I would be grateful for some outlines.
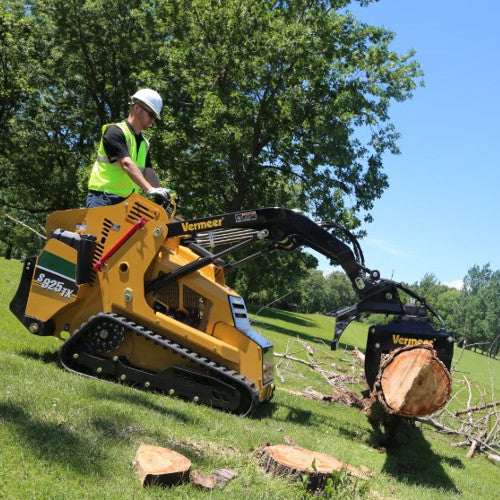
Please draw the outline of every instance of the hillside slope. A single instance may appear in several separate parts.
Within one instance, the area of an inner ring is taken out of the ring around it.
[[[8,304],[17,287],[21,263],[0,259],[0,391],[0,498],[101,498],[106,499],[141,498],[267,498],[286,499],[307,497],[303,485],[267,475],[257,464],[256,453],[262,443],[278,444],[294,442],[299,446],[332,455],[356,467],[366,467],[374,473],[363,496],[370,498],[446,499],[452,494],[461,493],[460,498],[494,498],[500,490],[499,468],[481,456],[466,460],[464,448],[450,447],[451,439],[420,426],[410,430],[398,449],[380,452],[372,429],[357,409],[337,403],[318,402],[295,396],[281,389],[300,391],[310,387],[323,392],[329,390],[329,385],[305,364],[281,362],[276,382],[278,386],[274,399],[250,418],[239,417],[159,394],[148,393],[103,381],[91,380],[65,372],[57,366],[58,340],[30,335],[8,311]],[[155,488],[141,489],[130,465],[141,442],[167,447],[186,455],[193,463],[193,468],[207,474],[218,468],[232,468],[239,475],[223,489],[206,493],[189,484],[166,490]],[[333,319],[317,315],[304,315],[264,309],[253,325],[274,342],[276,352],[302,356],[304,344],[322,353],[333,334]],[[473,353],[465,353],[458,366],[469,378],[498,392],[500,385],[498,363]],[[332,354],[336,363],[353,372],[360,371],[346,351],[355,344],[363,349],[366,326],[354,324],[342,339],[344,348]],[[344,484],[343,491],[360,487]]]

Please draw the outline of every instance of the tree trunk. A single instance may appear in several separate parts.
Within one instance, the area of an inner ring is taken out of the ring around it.
[[[408,417],[418,417],[434,413],[449,400],[451,391],[451,376],[444,364],[437,356],[436,352],[431,346],[423,344],[418,346],[408,346],[392,351],[381,364],[379,372],[373,388],[373,393],[380,402],[387,413]]]
[[[191,466],[191,461],[184,456],[172,450],[156,446],[141,444],[138,450],[133,464],[137,475],[143,487],[149,485],[154,485],[171,486],[188,480]]]
[[[301,481],[304,474],[308,476],[308,489],[315,491],[323,489],[328,478],[331,477],[332,471],[338,471],[345,469],[352,475],[362,479],[367,479],[367,476],[361,471],[345,463],[334,457],[321,453],[312,451],[295,446],[280,445],[262,447],[259,454],[259,461],[266,472],[270,472],[275,475],[286,476],[293,480]]]

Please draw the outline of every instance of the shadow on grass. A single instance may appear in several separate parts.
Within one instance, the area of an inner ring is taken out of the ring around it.
[[[430,444],[425,438],[421,429],[411,424],[400,424],[395,440],[390,446],[385,448],[386,458],[382,471],[400,481],[422,487],[442,489],[455,494],[460,492],[443,468],[443,462],[455,468],[463,468],[464,466],[461,460],[451,457],[446,457],[438,454],[433,451]],[[372,444],[377,445],[382,437],[378,431],[373,431],[371,438]]]
[[[115,393],[111,391],[94,391],[93,394],[98,398],[120,402],[130,405],[140,406],[147,409],[164,415],[167,414],[170,418],[174,418],[182,422],[192,424],[198,422],[186,413],[170,408],[166,408],[153,402],[142,392],[134,387],[129,387],[133,392],[129,394]],[[46,364],[51,364],[58,365],[58,352],[47,351],[42,353],[35,351],[26,349],[18,353],[23,357],[37,361],[41,361]],[[102,380],[111,384],[118,385],[117,383],[109,380]],[[158,393],[163,397],[167,398],[168,396]]]
[[[355,345],[348,344],[342,343],[344,342],[339,342],[337,346],[337,351],[352,351],[356,349],[360,350],[363,354],[364,352],[365,354],[366,348],[360,348]]]
[[[119,402],[127,405],[128,406],[139,406],[149,411],[152,411],[159,414],[164,417],[172,418],[186,424],[198,424],[199,420],[188,413],[175,408],[163,406],[152,401],[151,400],[148,395],[130,386],[130,392],[123,393],[111,392],[97,390],[92,393],[95,396],[105,400]],[[168,396],[158,392],[158,397],[176,401],[176,400]],[[117,385],[113,382],[108,383]]]
[[[268,323],[259,321],[252,322],[252,327],[261,332],[264,337],[267,330],[283,334],[293,339],[298,337],[302,340],[312,342],[324,342],[318,335],[311,335],[291,329],[285,328]],[[334,333],[332,328],[331,337],[333,338]]]
[[[386,457],[382,472],[391,476],[401,482],[427,488],[441,489],[452,494],[461,493],[444,469],[443,464],[459,469],[464,468],[463,461],[454,457],[445,456],[434,452],[430,444],[425,438],[421,429],[409,424],[401,424],[391,446],[382,446],[386,437],[382,432],[365,426],[357,428],[342,424],[339,426],[339,421],[322,415],[319,411],[309,411],[283,401],[272,403],[262,406],[256,411],[255,418],[275,417],[273,419],[325,428],[329,426],[335,427],[336,431],[354,443],[365,443],[375,447],[384,452]],[[274,413],[279,413],[279,417]]]
[[[282,400],[278,401],[274,401],[260,405],[248,418],[258,420],[269,418],[273,418],[274,421],[279,422],[294,423],[304,425],[312,424],[329,426],[333,425],[331,419],[322,415],[320,411],[314,411],[300,407],[300,401],[297,405]]]
[[[94,429],[106,439],[123,441],[129,444],[138,434],[140,435],[145,434],[143,430],[133,425],[130,420],[125,422],[121,414],[118,420],[116,416],[110,417],[99,415],[90,419],[90,422]]]
[[[257,420],[268,418],[273,416],[275,411],[280,405],[273,401],[269,401],[271,402],[266,402],[261,404],[256,408],[254,412],[246,417],[250,419]]]
[[[129,445],[139,442],[165,447],[173,450],[188,457],[199,466],[213,464],[214,458],[220,454],[219,448],[212,448],[203,441],[197,442],[191,439],[176,439],[176,432],[172,431],[173,426],[172,419],[178,420],[183,425],[190,425],[194,427],[203,423],[201,419],[192,417],[186,413],[157,405],[146,400],[146,395],[133,394],[122,397],[116,394],[111,398],[103,394],[105,399],[121,402],[127,405],[139,405],[154,412],[161,413],[156,419],[163,417],[165,424],[163,429],[151,429],[148,422],[143,420],[135,413],[132,406],[124,412],[110,416],[99,415],[92,418],[91,424],[106,440],[124,442]],[[173,397],[168,399],[176,401]],[[129,413],[135,417],[129,417]],[[168,397],[160,395],[159,397]]]
[[[295,324],[307,327],[312,327],[317,326],[315,322],[298,315],[296,313],[273,309],[267,308],[263,308],[258,314],[252,322],[252,324],[259,322],[259,318],[262,317],[279,320],[289,323]],[[258,312],[258,309],[254,307],[250,307],[250,312],[254,314]]]
[[[18,354],[23,357],[37,361],[41,361],[46,364],[57,364],[58,360],[58,351],[46,351],[42,353],[32,350],[28,350],[26,349],[19,352]]]
[[[83,475],[103,472],[102,464],[106,463],[100,444],[93,445],[85,434],[80,434],[59,423],[35,420],[19,405],[4,403],[0,403],[0,421],[9,425],[12,432],[18,436],[20,447],[29,447],[32,453],[41,459],[62,464],[71,468]]]
[[[312,412],[310,410],[306,410],[299,407],[293,406],[282,401],[278,402],[280,403],[270,402],[262,404],[247,418],[258,420],[272,417],[276,420],[303,424],[307,424],[310,420],[312,416]],[[286,413],[277,417],[275,412],[278,411],[286,410]]]
[[[284,408],[286,408],[287,412],[286,416],[283,419],[283,421],[290,422],[299,423],[297,424],[307,425],[310,421],[313,415],[313,411],[303,409],[288,405],[280,405]]]

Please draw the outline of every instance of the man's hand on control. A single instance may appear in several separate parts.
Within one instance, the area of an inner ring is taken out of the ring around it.
[[[169,189],[161,187],[151,187],[147,192],[148,195],[159,196],[160,196],[168,200],[169,200],[171,196],[171,192]]]

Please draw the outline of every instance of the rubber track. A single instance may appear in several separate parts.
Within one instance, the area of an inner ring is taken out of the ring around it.
[[[216,363],[183,346],[171,341],[124,317],[113,313],[100,313],[91,317],[76,330],[73,335],[66,340],[59,350],[59,361],[62,367],[71,372],[91,378],[99,379],[100,377],[92,375],[71,367],[73,359],[69,351],[93,326],[103,320],[110,320],[117,323],[136,334],[188,360],[204,370],[208,371],[211,377],[231,386],[241,394],[241,401],[247,403],[242,407],[238,407],[236,411],[228,410],[241,415],[249,415],[259,403],[259,393],[254,384],[243,376]],[[138,370],[145,374],[154,375],[139,368],[133,366],[133,370]],[[168,387],[163,387],[163,391],[168,392]],[[100,358],[108,362],[108,358]],[[227,409],[222,407],[219,409]]]

